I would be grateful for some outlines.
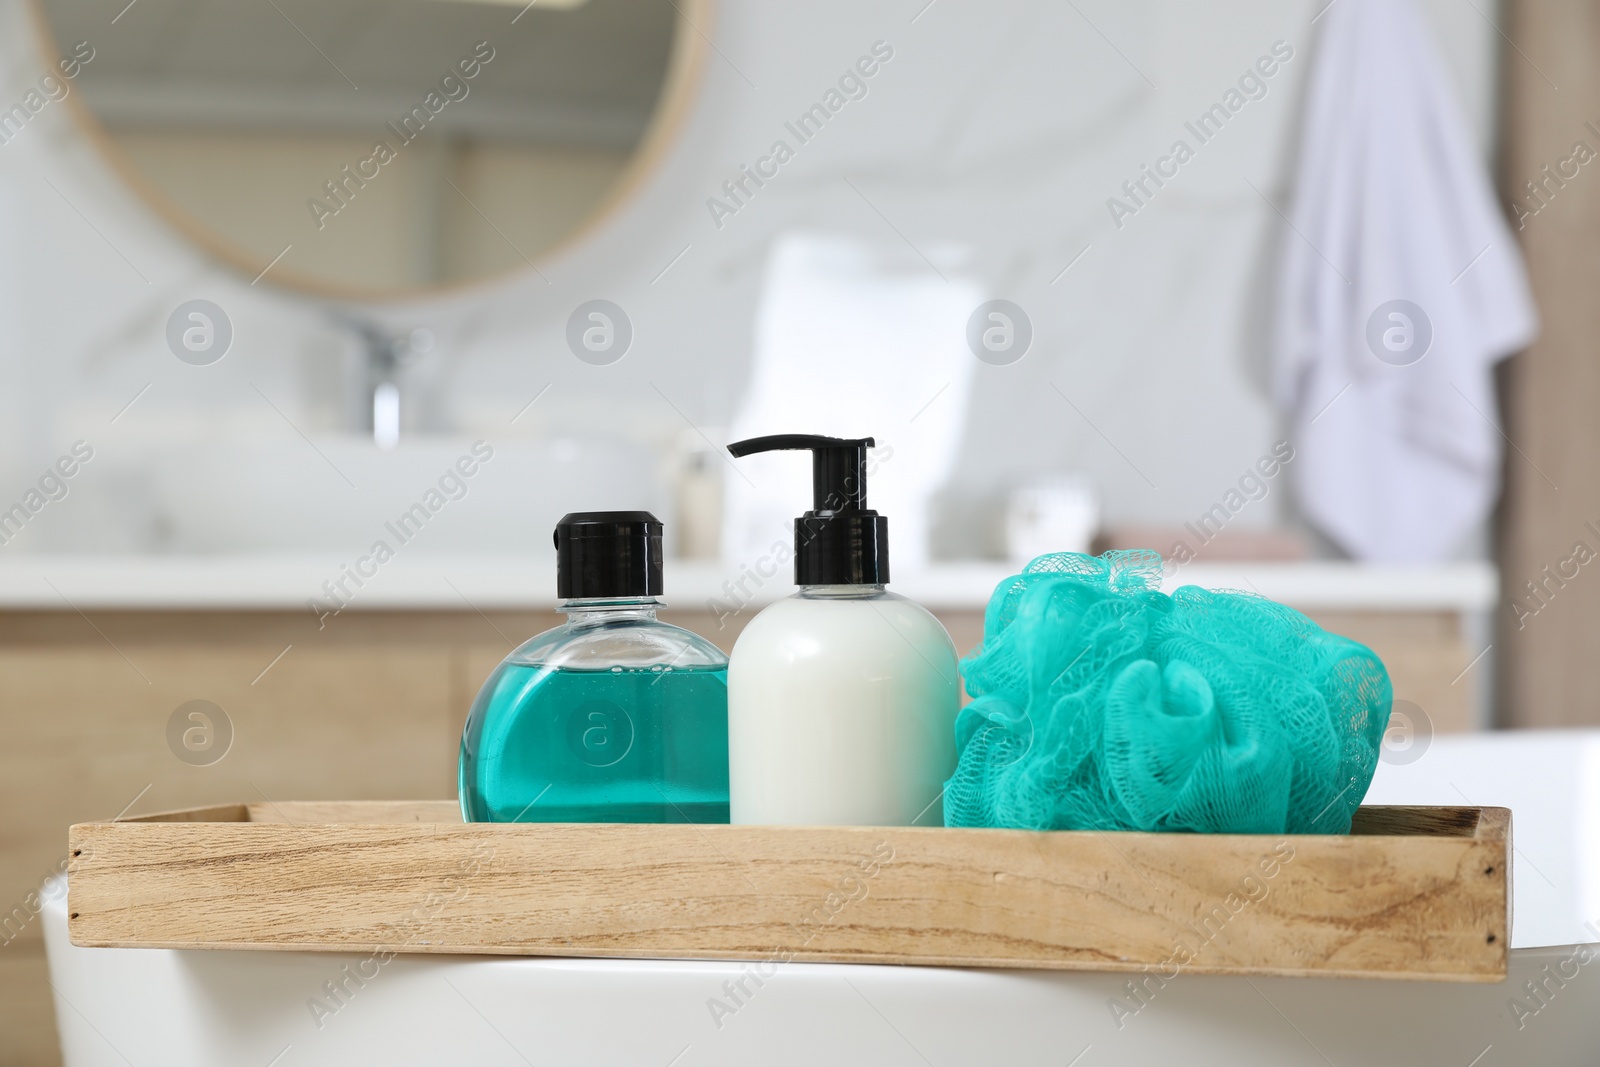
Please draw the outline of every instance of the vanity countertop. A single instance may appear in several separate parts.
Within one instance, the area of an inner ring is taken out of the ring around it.
[[[402,554],[381,565],[343,559],[332,553],[188,556],[41,554],[0,556],[0,610],[305,610],[311,597],[330,600],[323,584],[344,578],[349,610],[536,610],[556,605],[553,560],[510,555]],[[1182,585],[1251,591],[1304,610],[1475,612],[1492,609],[1498,596],[1498,571],[1486,561],[1417,567],[1368,566],[1349,562],[1322,561],[1294,563],[1192,563],[1167,576],[1167,591]],[[716,562],[668,561],[664,602],[670,608],[716,611],[769,602],[793,591],[787,565],[770,577]],[[897,575],[889,588],[937,610],[981,610],[997,585],[1020,568],[1001,561],[947,562]],[[357,565],[374,572],[357,587],[344,568]]]

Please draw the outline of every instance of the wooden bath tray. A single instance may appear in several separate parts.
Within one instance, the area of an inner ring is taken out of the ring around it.
[[[1499,807],[1363,807],[1349,836],[1266,836],[886,828],[527,824],[462,824],[454,801],[244,804],[76,825],[70,831],[69,927],[73,943],[84,946],[359,951],[807,961],[1133,971],[1394,978],[1483,982],[1505,978],[1510,929],[1510,811]]]

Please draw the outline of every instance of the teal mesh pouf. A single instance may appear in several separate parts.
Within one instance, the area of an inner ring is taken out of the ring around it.
[[[1386,668],[1370,648],[1326,631],[1297,611],[1256,595],[1182,587],[1170,596],[1160,592],[1162,559],[1154,551],[1123,551],[1097,557],[1067,553],[1040,556],[996,590],[986,609],[983,644],[961,663],[971,700],[956,720],[959,763],[944,795],[946,822],[950,826],[1248,833],[1346,833],[1374,772],[1392,698]]]

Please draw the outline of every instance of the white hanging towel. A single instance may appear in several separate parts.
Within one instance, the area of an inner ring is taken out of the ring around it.
[[[1521,259],[1426,27],[1412,0],[1337,0],[1325,12],[1307,99],[1291,227],[1287,232],[1275,345],[1274,393],[1292,428],[1298,496],[1307,518],[1358,560],[1422,564],[1447,558],[1490,510],[1499,484],[1501,438],[1491,374],[1494,363],[1530,343],[1538,328]]]

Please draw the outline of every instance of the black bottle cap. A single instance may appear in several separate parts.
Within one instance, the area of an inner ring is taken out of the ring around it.
[[[730,453],[736,457],[774,450],[811,450],[813,459],[813,509],[794,521],[794,579],[797,585],[871,585],[889,582],[887,518],[866,507],[866,450],[875,445],[874,438],[848,439],[811,435],[789,434],[754,438],[728,445]]]
[[[557,596],[562,599],[655,597],[663,592],[662,523],[648,511],[571,512],[560,519],[553,534],[557,557]]]

